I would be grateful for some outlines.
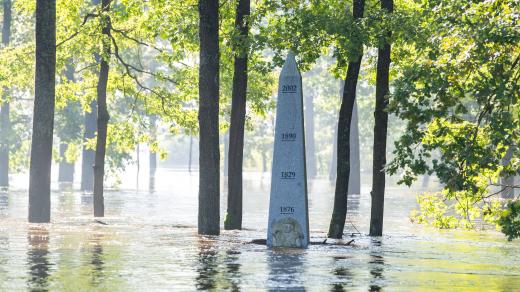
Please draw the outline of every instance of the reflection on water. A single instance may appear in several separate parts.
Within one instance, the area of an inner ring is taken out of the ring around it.
[[[262,245],[249,244],[250,240],[265,238],[268,216],[269,176],[260,179],[260,174],[244,177],[244,231],[223,231],[219,237],[201,237],[197,235],[197,175],[174,171],[157,171],[155,193],[133,191],[135,180],[123,182],[123,191],[107,190],[105,194],[106,217],[101,225],[92,218],[92,194],[55,188],[52,194],[52,224],[32,225],[27,223],[27,190],[0,192],[0,291],[47,290],[72,291],[190,291],[197,289],[215,291],[355,291],[380,290],[399,291],[439,289],[447,291],[479,288],[485,291],[516,291],[520,285],[520,241],[508,243],[501,234],[493,232],[440,231],[411,224],[408,219],[409,211],[417,205],[412,192],[389,186],[385,209],[385,237],[374,239],[367,236],[370,210],[369,185],[362,186],[362,195],[350,195],[344,241],[356,239],[352,246],[312,245],[306,250],[284,250],[268,249]],[[334,192],[326,180],[313,181],[309,196],[312,206],[309,211],[311,237],[313,242],[324,241],[328,227]],[[225,197],[223,193],[221,213],[225,214]]]
[[[99,286],[103,282],[104,276],[103,278],[104,270],[103,249],[102,242],[103,238],[103,234],[94,234],[94,235],[90,243],[91,245],[91,261],[90,261],[92,268],[91,279],[91,283],[93,287]]]
[[[240,269],[239,257],[241,253],[237,250],[226,250],[226,257],[225,261],[226,263],[226,279],[229,279],[230,285],[230,290],[235,292],[240,291],[240,280],[239,280],[241,276]]]
[[[29,276],[27,285],[29,290],[34,291],[48,291],[48,278],[50,274],[50,267],[51,265],[48,259],[49,231],[48,233],[47,227],[35,227],[31,226],[28,230],[27,237],[29,245],[27,255],[27,263],[29,272]]]
[[[351,282],[353,278],[353,274],[351,272],[347,267],[346,261],[348,258],[344,256],[333,256],[333,260],[332,265],[334,268],[332,273],[336,278],[332,284],[330,291],[339,292],[347,291],[345,287],[347,282]]]
[[[197,274],[196,281],[196,288],[205,290],[212,289],[216,289],[216,278],[218,271],[217,246],[211,241],[200,238],[198,242],[199,251],[198,256]]]
[[[268,285],[269,291],[289,290],[292,291],[305,291],[305,285],[304,280],[305,276],[304,260],[305,250],[291,249],[272,249],[267,252],[269,272]]]
[[[369,263],[370,269],[370,274],[372,278],[370,282],[369,291],[381,291],[381,284],[379,284],[385,280],[383,275],[384,269],[384,259],[381,250],[382,243],[380,239],[371,239],[371,250],[369,255],[370,257]]]

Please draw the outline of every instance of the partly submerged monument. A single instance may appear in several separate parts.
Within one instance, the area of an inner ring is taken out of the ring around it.
[[[293,53],[289,52],[280,76],[277,103],[274,150],[272,170],[267,245],[271,247],[285,247],[306,248],[309,242],[308,206],[305,155],[305,144],[303,110],[302,79]]]

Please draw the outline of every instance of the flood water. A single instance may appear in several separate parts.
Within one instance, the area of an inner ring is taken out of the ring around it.
[[[328,245],[311,245],[307,250],[271,250],[262,245],[248,243],[253,239],[266,238],[270,177],[257,174],[246,174],[244,197],[244,231],[223,231],[220,237],[197,236],[197,174],[163,169],[159,169],[157,176],[156,192],[136,191],[131,179],[123,177],[124,183],[119,191],[107,191],[105,195],[106,225],[96,222],[92,217],[92,196],[78,191],[60,190],[56,185],[52,194],[52,224],[37,225],[27,224],[27,192],[21,183],[9,192],[0,193],[0,291],[52,290],[73,291],[190,291],[194,290],[269,291],[285,290],[290,291],[416,291],[436,289],[455,291],[463,290],[512,291],[520,289],[520,241],[509,242],[498,232],[441,231],[410,223],[408,218],[410,210],[415,207],[414,191],[399,187],[388,187],[386,196],[384,238],[371,238],[367,236],[370,213],[369,185],[363,186],[361,195],[350,199],[345,242],[354,239],[352,246]],[[311,241],[322,242],[325,238],[332,208],[333,188],[326,180],[316,180],[309,183],[309,194]],[[224,220],[226,199],[221,195],[221,216]],[[144,182],[140,187],[146,189]]]

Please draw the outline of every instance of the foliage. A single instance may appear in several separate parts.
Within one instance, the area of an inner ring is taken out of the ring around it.
[[[499,223],[502,227],[502,232],[507,235],[509,241],[510,241],[516,238],[520,238],[520,200],[516,200],[518,201],[513,201],[508,203],[507,209],[504,211],[499,220]]]

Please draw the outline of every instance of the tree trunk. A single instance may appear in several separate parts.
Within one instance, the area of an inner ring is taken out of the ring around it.
[[[74,173],[74,163],[70,163],[66,161],[65,154],[67,150],[68,146],[68,144],[63,142],[60,142],[59,146],[60,160],[59,165],[59,169],[58,182],[62,182],[73,183]]]
[[[311,178],[315,178],[317,175],[317,171],[316,154],[314,134],[314,115],[313,94],[305,94],[305,128],[306,144],[307,171],[307,175]]]
[[[81,191],[92,191],[94,182],[93,172],[93,168],[95,156],[95,150],[89,149],[84,145],[82,151],[82,160]],[[96,134],[97,108],[97,103],[94,99],[90,104],[90,112],[85,112],[84,123],[85,128],[84,137],[84,142],[89,140],[95,138]]]
[[[152,151],[149,151],[149,190],[153,191],[155,188],[155,176],[157,165],[157,163],[156,152]],[[153,142],[157,139],[157,129],[156,122],[157,118],[156,115],[151,115],[150,118],[150,135]]]
[[[103,53],[100,62],[99,80],[97,86],[97,103],[98,107],[97,128],[97,138],[94,167],[94,217],[104,217],[104,201],[103,192],[105,165],[105,160],[108,120],[109,122],[109,115],[107,107],[107,86],[109,70],[110,42],[110,17],[107,15],[102,28],[102,33],[104,36],[102,49]],[[102,0],[102,11],[107,13],[110,9],[111,0]]]
[[[1,102],[0,113],[0,187],[8,187],[9,183],[9,150],[10,144],[9,140],[10,134],[10,105],[8,99],[9,89],[5,87],[3,89],[3,101]],[[11,0],[3,0],[3,17],[2,40],[4,47],[9,45],[10,40],[11,24],[12,17],[11,8]]]
[[[219,235],[220,207],[220,169],[219,164],[220,160],[219,145],[219,12],[219,0],[199,0],[198,6],[199,10],[200,63],[199,68],[199,136],[199,194],[198,227],[198,234]]]
[[[350,170],[349,179],[348,194],[360,194],[360,190],[361,184],[360,179],[360,153],[359,134],[358,115],[358,111],[357,102],[355,99],[353,110],[352,118],[351,122],[350,143]]]
[[[363,47],[360,43],[357,48],[357,56],[354,60],[349,62],[345,81],[345,86],[339,116],[338,126],[337,173],[336,185],[333,212],[329,228],[328,237],[333,238],[342,238],[345,223],[347,208],[347,201],[349,185],[350,165],[350,130],[354,105],[356,94],[356,90],[359,73],[363,51]],[[353,18],[358,19],[363,17],[365,0],[354,0],[353,11]]]
[[[500,187],[502,190],[500,193],[501,197],[505,199],[510,199],[514,198],[514,193],[515,177],[513,176],[507,176],[501,175],[500,180]],[[514,149],[515,151],[514,146],[509,146],[503,158],[502,159],[501,163],[503,166],[507,166],[511,161],[513,157]]]
[[[66,161],[65,155],[68,148],[69,142],[64,139],[65,138],[59,135],[63,133],[58,133],[60,140],[59,150],[60,156],[59,167],[58,182],[62,182],[73,183],[74,173],[74,163],[70,163]],[[70,64],[73,62],[71,58],[68,64],[64,73],[68,81],[74,82],[74,67]],[[65,108],[65,112],[74,110],[71,108],[76,105],[68,103]],[[67,124],[66,129],[70,126],[69,122],[71,122],[68,114],[66,122]]]
[[[37,0],[36,5],[36,48],[35,91],[31,153],[30,165],[29,192],[29,214],[28,218],[29,222],[40,223],[50,222],[50,181],[52,157],[52,149],[54,118],[55,92],[56,52],[56,0]]]
[[[389,72],[391,60],[391,47],[388,39],[383,46],[378,49],[378,55],[376,81],[376,102],[374,115],[375,119],[374,134],[373,159],[373,176],[371,196],[372,198],[370,228],[369,236],[381,236],[383,228],[384,197],[385,189],[385,173],[384,168],[386,164],[386,150],[387,138],[388,116],[387,109],[389,93]],[[381,8],[388,13],[392,13],[393,9],[393,0],[381,0]],[[388,31],[387,35],[389,39],[392,33]]]
[[[229,169],[229,165],[228,160],[229,160],[228,156],[229,148],[229,132],[225,133],[223,138],[224,150],[224,159],[223,173],[224,177],[227,177],[228,175]]]
[[[83,146],[82,153],[82,161],[81,190],[84,191],[89,192],[93,191],[94,179],[94,174],[93,169],[95,158],[95,150],[89,149]],[[96,100],[92,100],[89,106],[90,111],[85,112],[84,123],[85,130],[84,135],[84,142],[89,140],[95,138],[96,134],[97,122],[97,104]],[[91,0],[93,6],[100,4],[99,0]],[[100,60],[99,54],[95,53],[94,58],[98,63]]]
[[[192,161],[193,143],[193,136],[190,131],[189,144],[189,153],[188,170],[190,174],[192,171]]]
[[[249,26],[246,19],[250,13],[250,0],[239,0],[236,10],[235,26],[239,31],[242,42],[235,44],[234,50],[235,56],[232,94],[231,123],[229,133],[229,150],[227,154],[229,159],[227,216],[224,224],[226,230],[238,229],[242,229],[243,176],[242,178],[243,167],[244,132],[247,94],[248,70],[248,47],[244,45],[247,41],[249,30]]]

